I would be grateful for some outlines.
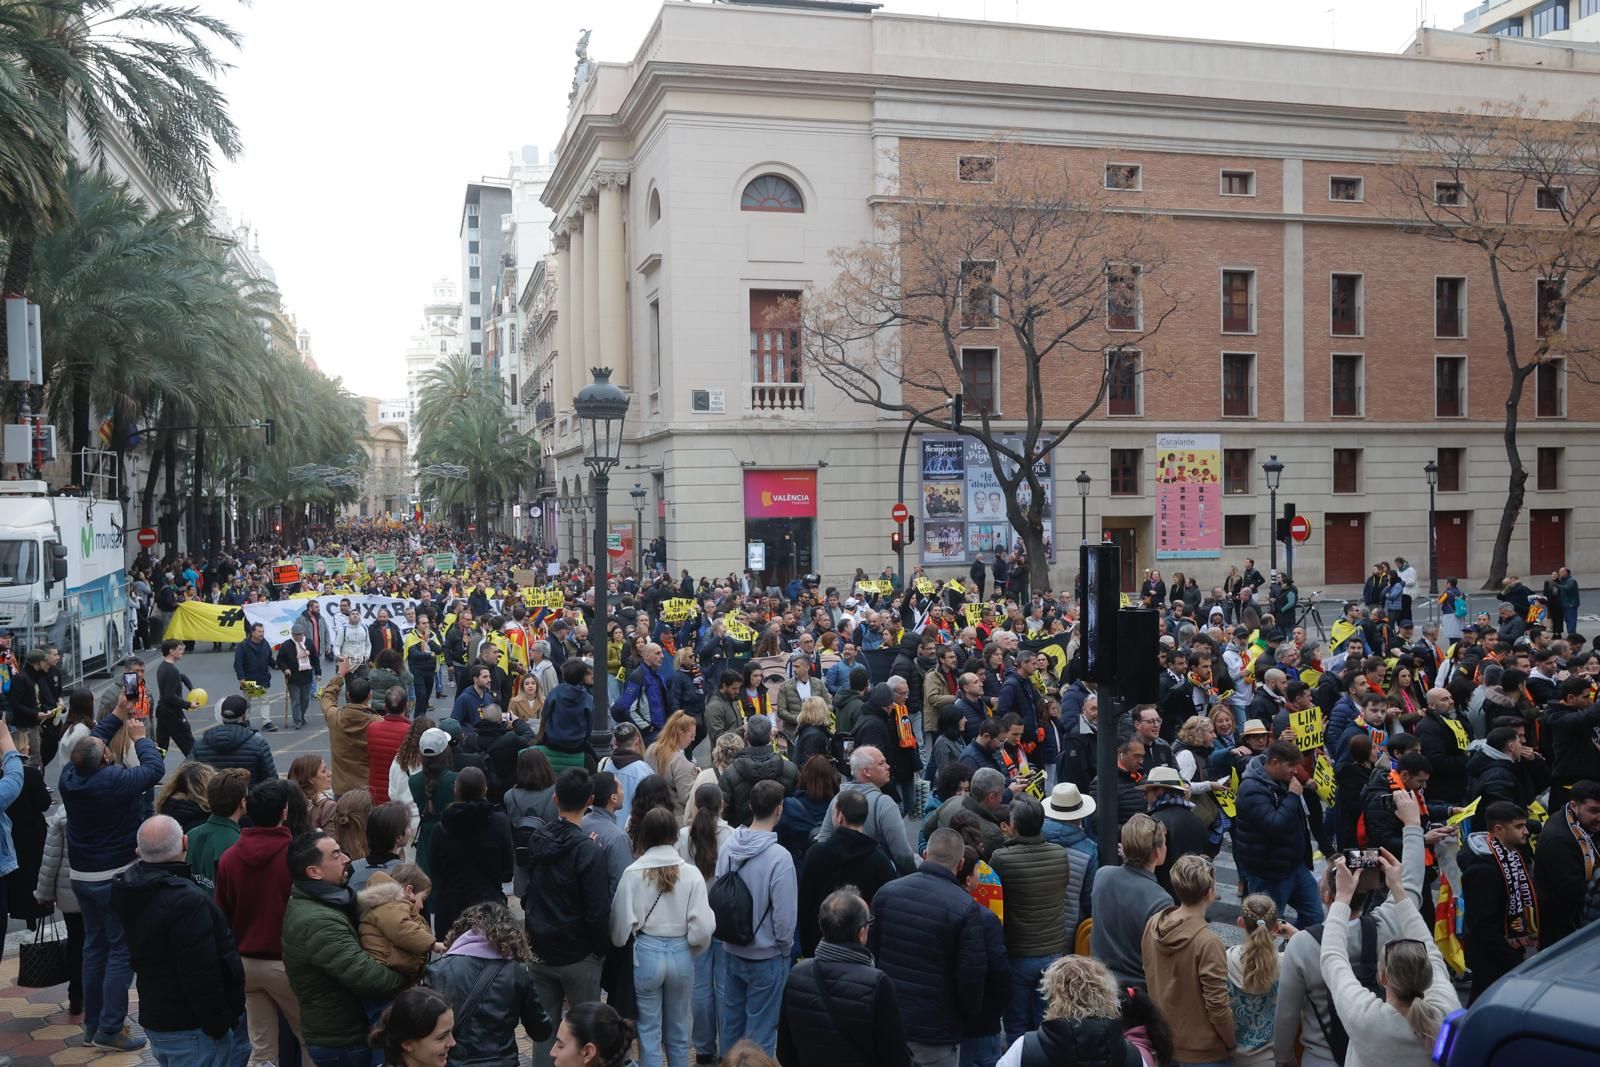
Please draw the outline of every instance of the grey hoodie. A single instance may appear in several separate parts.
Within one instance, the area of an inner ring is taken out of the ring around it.
[[[861,831],[885,848],[900,875],[912,873],[917,865],[908,841],[898,804],[881,792],[876,784],[851,781],[843,784],[841,790],[861,793],[868,802],[868,814]],[[818,843],[827,840],[835,830],[834,816],[837,805],[837,798],[831,802],[818,828],[816,839]]]
[[[722,947],[728,954],[754,962],[789,956],[796,932],[797,918],[797,881],[792,858],[788,850],[778,844],[776,832],[739,827],[719,853],[716,869],[717,877],[735,868],[750,890],[756,935],[749,945],[735,945],[724,942]]]

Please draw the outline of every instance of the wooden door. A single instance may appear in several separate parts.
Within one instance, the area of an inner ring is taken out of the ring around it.
[[[1563,510],[1536,510],[1530,512],[1529,560],[1528,579],[1541,579],[1566,563],[1567,548],[1566,541],[1567,512]]]
[[[1434,528],[1435,533],[1438,571],[1437,576],[1442,587],[1445,579],[1450,577],[1465,578],[1467,574],[1468,556],[1468,546],[1471,518],[1471,512],[1436,512]]]
[[[1136,601],[1139,588],[1142,583],[1142,571],[1138,555],[1138,533],[1135,527],[1128,526],[1108,527],[1103,528],[1104,539],[1118,545],[1121,571],[1120,580],[1120,589]]]
[[[1366,559],[1365,514],[1326,514],[1325,519],[1325,585],[1360,585],[1364,582],[1367,571]]]

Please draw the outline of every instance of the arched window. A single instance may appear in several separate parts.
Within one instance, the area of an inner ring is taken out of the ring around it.
[[[658,190],[652,189],[649,195],[647,207],[647,218],[649,226],[659,222],[661,215],[661,204]]]
[[[775,174],[766,174],[755,178],[746,186],[741,198],[740,208],[744,211],[762,211],[799,213],[804,211],[803,199],[797,187],[786,178]]]

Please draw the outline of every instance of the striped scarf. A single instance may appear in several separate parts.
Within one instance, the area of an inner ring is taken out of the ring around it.
[[[1521,853],[1515,849],[1508,848],[1490,833],[1487,838],[1487,843],[1499,867],[1506,887],[1507,899],[1504,929],[1507,943],[1515,947],[1536,946],[1539,926],[1537,903],[1528,870]]]
[[[1586,883],[1593,880],[1596,867],[1596,846],[1592,835],[1583,828],[1579,822],[1576,802],[1568,801],[1565,814],[1568,826],[1576,839],[1583,859]]]

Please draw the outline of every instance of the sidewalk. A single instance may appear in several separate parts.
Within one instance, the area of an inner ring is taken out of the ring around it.
[[[98,1064],[104,1067],[138,1067],[157,1063],[147,1048],[137,1053],[113,1053],[82,1046],[81,1016],[68,1016],[66,984],[40,991],[15,985],[19,962],[13,936],[0,965],[0,1055],[11,1056],[14,1067],[41,1067],[48,1064]],[[137,994],[130,990],[130,1017],[137,1015]]]

